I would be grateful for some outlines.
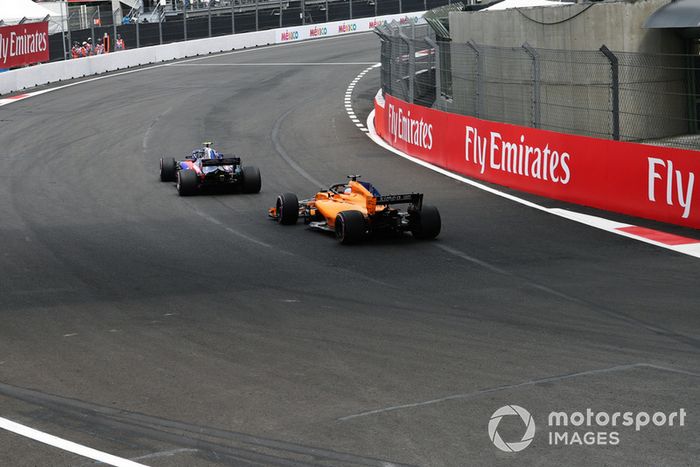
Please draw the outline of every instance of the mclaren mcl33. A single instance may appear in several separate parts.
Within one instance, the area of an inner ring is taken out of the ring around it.
[[[269,217],[284,225],[296,224],[299,217],[312,228],[334,232],[337,239],[344,244],[357,243],[371,236],[385,233],[398,234],[408,231],[417,239],[434,239],[441,231],[441,218],[437,208],[423,204],[423,195],[419,193],[388,195],[381,195],[371,183],[358,181],[359,175],[350,175],[347,183],[334,184],[326,190],[320,191],[310,198],[299,201],[296,195],[291,193],[283,193],[278,196],[274,207],[269,209]],[[408,205],[405,210],[398,209],[396,205]]]

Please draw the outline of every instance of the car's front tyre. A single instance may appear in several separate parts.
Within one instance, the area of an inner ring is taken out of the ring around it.
[[[277,222],[283,225],[291,225],[296,224],[299,216],[299,203],[296,195],[292,193],[285,193],[278,195],[275,206],[277,217]]]

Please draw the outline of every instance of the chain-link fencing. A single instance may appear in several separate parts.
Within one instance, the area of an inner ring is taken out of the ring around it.
[[[560,132],[626,141],[633,141],[700,149],[700,136],[698,132],[698,96],[697,85],[700,81],[700,57],[696,55],[670,55],[612,52],[603,45],[599,50],[585,51],[537,49],[525,43],[520,47],[496,47],[473,43],[456,43],[436,38],[433,29],[419,25],[393,23],[376,29],[381,41],[382,87],[385,92],[405,101],[446,111],[496,121]]]

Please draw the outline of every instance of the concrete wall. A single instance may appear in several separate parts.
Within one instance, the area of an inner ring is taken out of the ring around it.
[[[371,31],[380,23],[396,21],[403,23],[409,23],[422,16],[425,12],[413,12],[397,15],[391,15],[315,24],[290,28],[273,29],[172,43],[126,50],[107,54],[54,62],[16,69],[0,73],[0,95],[16,92],[38,86],[127,68],[172,60],[271,44],[282,44],[299,41]]]
[[[572,50],[595,50],[604,44],[610,49],[616,51],[659,53],[685,53],[684,42],[676,33],[664,30],[647,30],[642,27],[647,18],[654,12],[670,1],[668,0],[644,0],[635,2],[607,2],[574,4],[566,6],[525,8],[497,11],[453,12],[449,14],[450,31],[453,41],[462,43],[472,40],[477,43],[494,46],[519,47],[524,41],[537,48]],[[539,23],[560,23],[545,25]]]
[[[618,53],[620,78],[620,132],[623,140],[642,140],[688,133],[685,64],[683,57],[636,55],[659,53],[685,53],[685,44],[681,37],[671,31],[647,30],[641,26],[650,15],[669,0],[646,0],[633,3],[623,2],[577,4],[558,7],[545,7],[487,12],[451,12],[449,18],[452,38],[450,58],[453,81],[453,100],[437,102],[437,107],[452,112],[470,115],[480,115],[475,110],[477,78],[484,81],[479,97],[481,118],[523,125],[532,125],[534,106],[532,89],[534,85],[526,53],[521,47],[525,42],[538,49],[540,65],[540,127],[556,131],[610,138],[612,131],[612,107],[610,61],[598,50],[603,44]],[[478,74],[474,53],[465,43],[470,40],[480,46],[485,68]],[[537,22],[552,23],[561,21],[578,14],[575,18],[558,24],[544,25]]]

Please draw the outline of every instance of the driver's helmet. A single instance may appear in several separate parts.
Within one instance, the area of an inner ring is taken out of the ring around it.
[[[344,194],[350,194],[352,193],[352,189],[350,185],[346,185],[345,189],[344,190]]]
[[[211,159],[215,159],[220,158],[216,151],[213,148],[209,147],[205,147],[204,149],[204,153],[203,157],[206,158]]]

